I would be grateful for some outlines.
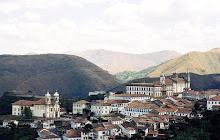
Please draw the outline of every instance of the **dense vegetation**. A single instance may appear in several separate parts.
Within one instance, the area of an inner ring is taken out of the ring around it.
[[[25,55],[21,56],[11,55],[0,55],[0,96],[2,96],[4,92],[11,91],[19,92],[28,94],[39,95],[44,95],[48,90],[53,93],[56,89],[62,96],[79,97],[87,96],[89,91],[104,90],[108,90],[122,83],[116,78],[92,63],[80,57],[71,55],[53,54],[47,54],[43,55]]]
[[[190,73],[191,81],[191,87],[192,89],[200,91],[210,89],[220,89],[220,74],[201,75],[196,74],[192,73]],[[138,83],[144,82],[149,83],[155,82],[155,81],[159,80],[159,76],[158,78],[152,78],[146,77],[144,78],[143,78],[132,80],[117,87],[110,90],[110,91],[125,92],[125,88],[126,84],[137,82]],[[180,75],[179,73],[179,77],[181,77],[185,76],[185,73],[181,73]],[[167,78],[169,77],[168,75]]]
[[[28,125],[22,125],[22,126],[20,125],[16,126],[12,124],[11,123],[11,128],[0,128],[0,139],[3,140],[35,140],[36,136],[37,138],[38,136],[37,132]]]
[[[175,135],[175,136],[174,140],[202,140],[200,139],[207,140],[215,140],[220,139],[220,111],[205,111],[204,116],[204,118],[200,119],[185,119],[187,123],[181,124],[174,124],[170,126],[172,132],[173,131]]]
[[[153,66],[155,67],[150,67],[141,71],[137,72],[131,71],[126,71],[115,74],[116,78],[117,78],[123,83],[128,82],[128,81],[140,78],[146,77],[148,73],[152,72],[154,69],[158,67],[159,66]]]

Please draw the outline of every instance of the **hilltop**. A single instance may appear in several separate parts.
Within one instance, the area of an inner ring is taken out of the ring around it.
[[[147,75],[149,77],[156,77],[162,73],[163,72],[168,75],[172,74],[175,71],[179,72],[177,73],[185,72],[188,68],[190,72],[202,75],[207,74],[213,74],[220,73],[220,48],[216,48],[206,52],[190,52],[186,54],[173,59],[159,66]]]
[[[4,92],[11,91],[15,91],[23,93],[31,93],[35,95],[44,95],[49,89],[52,93],[56,90],[63,96],[77,97],[78,96],[87,96],[89,91],[102,90],[108,90],[112,88],[121,84],[121,82],[113,76],[107,72],[83,58],[76,56],[72,55],[56,54],[46,54],[42,55],[0,55],[0,96],[2,96]]]
[[[77,52],[65,52],[67,53],[76,55],[84,58],[88,60],[97,65],[103,69],[108,71],[109,73],[114,74],[125,71],[140,71],[147,68],[158,65],[159,64],[166,61],[174,58],[181,55],[180,53],[173,51],[169,50],[154,52],[152,53],[136,54],[127,53],[117,52],[106,50],[87,50],[89,51]]]

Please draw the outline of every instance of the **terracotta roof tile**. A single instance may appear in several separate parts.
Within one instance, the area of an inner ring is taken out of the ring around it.
[[[220,95],[216,95],[215,97],[208,99],[208,101],[220,101]]]
[[[16,102],[12,103],[12,105],[16,105],[27,106],[40,105],[44,105],[45,103],[45,99],[41,99],[37,101],[20,100]]]
[[[86,104],[91,102],[89,102],[84,100],[80,100],[80,101],[75,102],[72,104]]]
[[[76,130],[71,129],[67,131],[69,132],[68,133],[64,135],[64,136],[68,138],[72,138],[81,137],[80,133]]]

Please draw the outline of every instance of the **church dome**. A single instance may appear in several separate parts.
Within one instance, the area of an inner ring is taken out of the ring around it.
[[[47,97],[51,97],[50,93],[48,92],[44,95]]]
[[[54,96],[59,96],[58,92],[56,91],[54,94]]]

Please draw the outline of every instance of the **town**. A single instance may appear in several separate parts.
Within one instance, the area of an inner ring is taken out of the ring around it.
[[[75,102],[72,102],[72,111],[70,112],[66,111],[66,108],[61,107],[60,98],[58,91],[53,94],[46,90],[44,98],[35,101],[25,100],[19,100],[12,103],[11,115],[16,116],[25,116],[29,119],[4,120],[1,127],[10,129],[14,126],[28,125],[32,129],[37,132],[38,135],[37,140],[106,140],[133,139],[150,139],[156,138],[161,139],[174,138],[175,134],[171,131],[173,124],[188,124],[187,120],[199,119],[198,120],[205,118],[204,112],[209,111],[220,110],[220,89],[209,89],[205,91],[196,91],[191,89],[190,72],[187,70],[184,77],[178,77],[178,73],[176,72],[169,76],[165,76],[165,73],[161,73],[160,78],[152,83],[130,83],[125,86],[126,92],[124,93],[100,91],[89,92],[88,94],[91,100],[79,100]],[[102,96],[102,99],[94,98],[92,97]]]

